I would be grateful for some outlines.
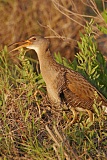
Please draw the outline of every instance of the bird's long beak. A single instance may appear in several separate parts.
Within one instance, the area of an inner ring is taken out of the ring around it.
[[[32,42],[28,40],[27,40],[23,42],[18,42],[11,45],[11,46],[14,45],[18,44],[20,45],[9,52],[11,52],[15,51],[21,48],[26,47],[32,44]]]

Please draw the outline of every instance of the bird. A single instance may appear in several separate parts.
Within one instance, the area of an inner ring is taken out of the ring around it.
[[[73,114],[73,118],[72,122],[76,121],[77,116],[77,112],[83,111],[88,113],[90,121],[93,121],[93,114],[94,110],[93,108],[94,100],[96,99],[99,104],[101,101],[101,106],[103,110],[107,113],[107,99],[91,84],[79,73],[78,72],[68,68],[56,62],[52,54],[49,49],[50,43],[49,39],[41,36],[35,35],[33,36],[32,36],[27,40],[20,42],[19,41],[19,46],[13,49],[12,51],[14,51],[24,47],[35,50],[37,54],[40,65],[40,70],[43,78],[46,84],[47,92],[49,100],[52,105],[53,106],[57,106],[57,107],[65,105],[71,110]],[[97,100],[96,97],[96,93],[97,95]]]

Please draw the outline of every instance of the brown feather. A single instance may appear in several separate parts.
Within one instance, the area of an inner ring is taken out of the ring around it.
[[[97,92],[98,96],[97,100],[98,102],[102,101],[102,103],[107,105],[107,100],[101,95],[103,94],[100,94],[98,90],[93,86],[82,76],[78,73],[74,71],[67,69],[66,68],[65,79],[66,82],[63,89],[63,91],[66,101],[66,103],[70,106],[75,107],[73,108],[80,107],[86,109],[93,110],[93,107],[92,106],[94,102],[95,96],[95,92]]]

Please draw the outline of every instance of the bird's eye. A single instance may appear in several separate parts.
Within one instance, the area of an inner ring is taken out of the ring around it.
[[[36,37],[33,37],[32,40],[36,40]]]

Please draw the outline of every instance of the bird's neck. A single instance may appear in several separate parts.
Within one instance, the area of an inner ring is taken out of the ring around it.
[[[43,78],[46,83],[50,83],[48,82],[54,80],[57,75],[58,75],[59,71],[58,69],[59,65],[54,59],[49,50],[48,50],[45,52],[40,51],[40,55],[38,52],[38,58],[39,60],[41,73]]]

